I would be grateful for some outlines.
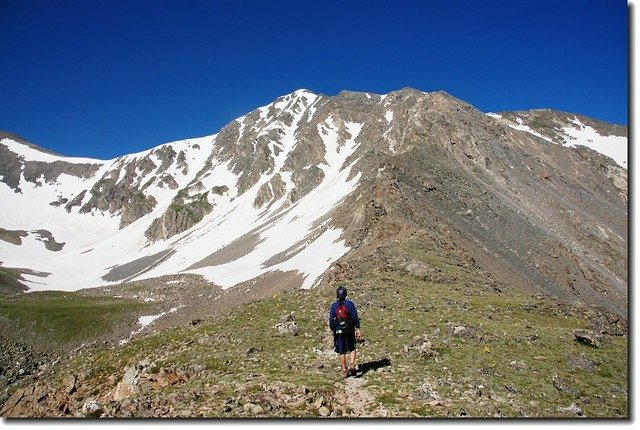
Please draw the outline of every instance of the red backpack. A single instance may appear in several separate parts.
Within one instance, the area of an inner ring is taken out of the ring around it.
[[[353,332],[353,324],[349,309],[344,302],[340,302],[336,310],[336,315],[334,319],[335,323],[335,334],[348,333]]]

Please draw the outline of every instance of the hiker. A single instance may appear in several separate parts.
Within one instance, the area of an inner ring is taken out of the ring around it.
[[[345,378],[356,373],[356,339],[360,340],[362,336],[360,328],[360,323],[355,305],[351,301],[346,299],[347,295],[347,289],[343,286],[339,286],[336,291],[337,301],[331,305],[329,316],[329,326],[334,334],[334,351],[339,354],[339,360],[341,367],[341,376]],[[350,362],[349,368],[347,368],[347,353],[349,354]]]

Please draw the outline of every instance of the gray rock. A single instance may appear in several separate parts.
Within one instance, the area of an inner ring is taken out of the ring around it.
[[[574,403],[573,403],[568,407],[563,407],[559,408],[559,411],[562,412],[573,414],[578,416],[582,416],[584,415],[582,410]]]
[[[423,384],[420,385],[416,391],[416,397],[420,399],[427,400],[440,400],[440,395],[436,389],[436,385],[430,381],[426,380]]]
[[[515,360],[510,362],[510,366],[520,371],[526,371],[528,370],[528,366],[526,362],[522,361],[515,361]]]
[[[254,415],[259,415],[264,413],[264,410],[262,406],[249,402],[250,403],[245,403],[243,406],[243,410],[248,413],[250,413]]]
[[[172,201],[172,203],[159,218],[156,218],[145,232],[145,236],[152,242],[167,239],[175,235],[187,230],[202,220],[204,216],[208,214],[212,211],[214,206],[208,200],[208,192],[203,192],[190,197],[187,201],[185,190],[181,190]]]
[[[326,406],[323,406],[318,409],[318,414],[323,417],[326,417],[330,415],[331,414],[331,410]]]
[[[216,186],[212,187],[211,192],[216,195],[222,196],[225,193],[229,191],[229,188],[225,185],[221,185],[223,186]]]
[[[136,365],[127,368],[123,377],[121,381],[117,385],[112,396],[113,400],[120,401],[130,396],[136,392],[138,388],[136,384],[138,379],[139,371],[138,366]]]
[[[567,358],[569,365],[573,368],[582,370],[588,372],[593,372],[596,367],[596,362],[592,360],[583,353],[575,355],[569,355]]]
[[[453,331],[454,335],[458,336],[462,336],[468,333],[468,331],[466,327],[464,326],[455,326],[454,328],[453,326]]]
[[[97,418],[101,416],[104,411],[101,405],[95,400],[91,399],[83,404],[82,409],[82,414],[84,417]]]
[[[322,395],[315,400],[314,405],[313,403],[314,408],[318,409],[322,406],[323,406],[325,402],[325,399]]]
[[[579,396],[579,391],[570,386],[556,373],[557,374],[554,374],[552,378],[552,382],[554,386],[559,392],[563,393],[572,394],[577,397]]]
[[[69,375],[64,378],[63,383],[63,387],[64,391],[68,394],[71,394],[76,391],[76,387],[77,377],[74,375]]]
[[[601,337],[597,335],[593,332],[588,330],[582,329],[576,329],[573,333],[577,341],[580,343],[598,348],[602,347],[601,341]]]
[[[295,336],[298,335],[299,328],[298,327],[297,323],[294,321],[290,321],[288,322],[280,323],[275,326],[278,335],[291,335]]]

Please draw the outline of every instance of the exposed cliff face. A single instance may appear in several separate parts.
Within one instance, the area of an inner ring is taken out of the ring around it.
[[[212,211],[213,207],[208,200],[208,191],[189,196],[186,192],[180,192],[173,200],[171,204],[162,215],[161,217],[154,219],[150,226],[145,232],[145,236],[151,241],[165,240],[187,230],[195,225],[202,220],[204,216]]]
[[[156,276],[184,271],[200,274],[226,288],[268,274],[301,272],[305,288],[330,278],[325,273],[338,259],[344,264],[371,256],[383,242],[419,235],[435,250],[462,264],[474,265],[513,285],[604,304],[619,313],[625,311],[627,294],[627,204],[626,129],[580,116],[550,110],[487,114],[443,92],[426,93],[408,88],[384,95],[349,92],[330,97],[301,90],[285,96],[228,124],[217,135],[167,144],[151,150],[108,161],[67,159],[41,154],[34,148],[7,138],[0,142],[3,195],[21,205],[43,201],[48,208],[41,217],[31,216],[24,220],[9,216],[0,219],[0,227],[14,231],[49,230],[64,247],[57,267],[34,262],[34,269],[53,274],[45,281],[54,285],[59,276],[72,276],[77,286],[88,286],[106,280]],[[78,230],[57,230],[53,215],[82,223]],[[2,260],[8,268],[31,261],[25,254],[15,258],[2,248]],[[88,275],[75,273],[82,262],[99,266]]]

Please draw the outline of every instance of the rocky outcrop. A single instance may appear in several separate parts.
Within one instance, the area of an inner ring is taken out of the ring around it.
[[[267,182],[262,185],[258,191],[256,198],[254,202],[254,207],[258,209],[277,201],[285,195],[286,191],[286,185],[279,174],[277,174]]]
[[[117,176],[112,175],[106,176],[97,182],[90,190],[91,198],[80,209],[80,213],[88,213],[97,210],[114,214],[117,213],[122,213],[120,228],[124,227],[152,211],[156,204],[154,196],[147,196],[143,193],[132,186],[135,164],[130,164],[125,171],[125,178],[119,181]]]
[[[180,191],[162,216],[154,220],[146,231],[145,236],[152,242],[160,240],[164,240],[189,229],[201,221],[205,215],[209,213],[213,210],[213,206],[208,200],[209,192],[200,193],[190,197],[186,191]]]
[[[14,245],[22,245],[22,238],[27,237],[28,233],[22,230],[7,230],[3,228],[0,228],[0,240],[10,243]]]
[[[120,228],[123,228],[151,212],[157,205],[156,199],[151,195],[147,195],[146,190],[155,183],[158,187],[174,190],[180,186],[172,174],[166,173],[171,166],[178,164],[184,171],[188,171],[183,150],[179,155],[171,145],[164,145],[139,158],[129,159],[125,157],[118,159],[115,166],[98,180],[89,191],[91,196],[87,202],[80,208],[80,213],[88,213],[96,210],[116,214],[121,214]],[[83,191],[65,206],[68,211],[83,202],[86,191]]]
[[[54,251],[54,252],[62,250],[64,247],[65,243],[60,243],[56,241],[52,233],[47,230],[41,229],[34,232],[36,235],[37,239],[43,242],[46,248],[50,251]]]
[[[35,235],[36,240],[43,242],[45,247],[50,251],[59,251],[64,247],[65,243],[58,243],[50,231],[42,229],[29,232],[18,230],[7,230],[0,227],[0,239],[14,245],[22,245],[22,239],[27,237],[31,234]]]

